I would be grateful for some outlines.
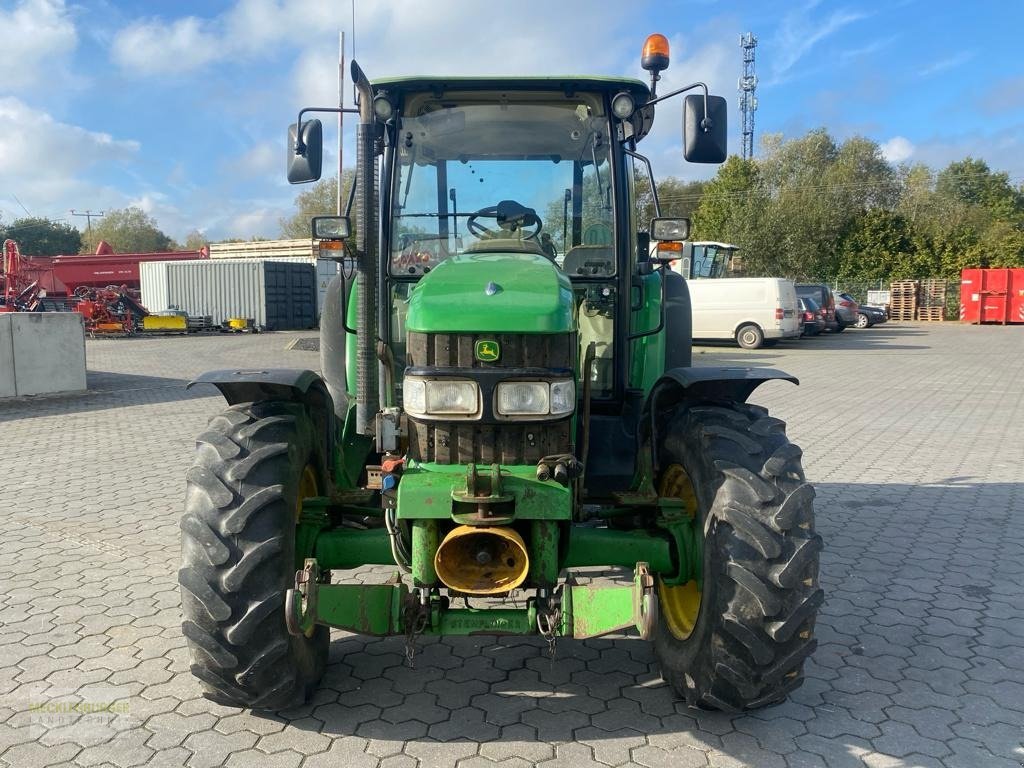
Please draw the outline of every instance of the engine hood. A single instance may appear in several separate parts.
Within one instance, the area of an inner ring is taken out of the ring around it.
[[[410,294],[406,324],[409,331],[430,332],[552,333],[572,331],[575,327],[572,290],[568,277],[545,257],[526,253],[469,253],[448,258],[422,278]]]

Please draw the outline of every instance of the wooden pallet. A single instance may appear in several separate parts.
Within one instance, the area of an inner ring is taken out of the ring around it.
[[[900,321],[912,321],[916,319],[918,304],[918,298],[919,282],[912,280],[893,281],[890,286],[890,319]]]
[[[941,322],[945,320],[945,306],[931,306],[929,307],[920,307],[918,310],[918,320],[928,322]]]

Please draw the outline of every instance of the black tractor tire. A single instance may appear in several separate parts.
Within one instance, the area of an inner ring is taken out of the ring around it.
[[[318,625],[310,636],[295,637],[287,631],[284,610],[285,593],[295,582],[295,535],[300,486],[308,493],[313,472],[317,492],[323,492],[324,463],[316,448],[315,426],[299,404],[272,401],[232,406],[214,418],[198,438],[194,461],[187,473],[185,511],[182,520],[182,566],[179,572],[183,613],[182,629],[189,645],[192,673],[202,682],[205,696],[219,704],[257,709],[282,709],[302,702],[312,692],[326,669],[330,629]]]
[[[822,539],[814,532],[813,487],[805,482],[800,449],[787,440],[784,422],[769,416],[764,408],[743,404],[680,405],[668,422],[658,459],[663,474],[676,464],[686,473],[696,501],[698,529],[704,533],[701,583],[690,582],[701,597],[687,636],[673,630],[667,613],[666,590],[678,589],[659,583],[659,619],[654,636],[654,650],[666,682],[692,706],[736,713],[780,702],[803,681],[803,662],[817,647],[813,636],[816,614],[824,598],[817,579]]]
[[[764,344],[764,335],[762,329],[754,323],[742,325],[736,332],[736,340],[739,346],[745,349],[758,349]]]

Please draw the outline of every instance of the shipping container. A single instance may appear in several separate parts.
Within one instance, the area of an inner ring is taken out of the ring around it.
[[[960,318],[962,322],[974,324],[987,323],[1024,323],[1024,268],[975,268],[962,270],[961,289]]]
[[[270,330],[292,330],[313,328],[316,323],[316,270],[308,261],[285,261],[258,259],[233,259],[225,260],[148,262],[140,265],[142,303],[152,312],[179,310],[194,316],[209,316],[216,325],[232,317],[252,318],[257,326]]]
[[[214,243],[209,245],[210,258],[218,260],[259,259],[286,262],[298,262],[312,264],[316,266],[317,300],[317,318],[321,312],[328,283],[338,271],[337,263],[329,260],[317,260],[318,249],[316,242],[310,239],[286,239],[284,240],[250,241],[239,243]]]

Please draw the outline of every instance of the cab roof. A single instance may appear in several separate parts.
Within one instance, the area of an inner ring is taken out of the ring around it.
[[[642,81],[630,78],[569,75],[555,76],[534,76],[530,77],[510,76],[455,77],[425,76],[384,78],[373,80],[371,84],[374,90],[405,91],[410,92],[435,91],[496,90],[546,90],[572,92],[607,92],[613,94],[623,90],[629,91],[640,104],[650,98],[650,88]]]

